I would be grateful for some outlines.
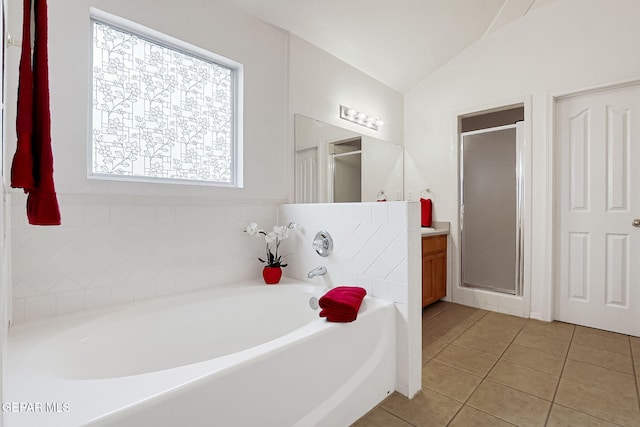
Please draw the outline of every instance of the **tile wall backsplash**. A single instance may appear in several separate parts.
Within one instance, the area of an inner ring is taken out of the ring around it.
[[[11,194],[11,241],[13,309],[12,321],[17,324],[41,318],[142,301],[162,296],[259,277],[263,265],[255,259],[264,251],[264,242],[242,233],[249,222],[256,222],[263,228],[294,221],[301,225],[293,237],[283,242],[281,253],[286,253],[289,266],[284,269],[284,276],[306,280],[308,271],[320,265],[325,265],[329,273],[312,281],[333,286],[345,285],[362,286],[370,295],[395,302],[397,312],[397,390],[410,397],[421,388],[420,246],[419,211],[417,202],[281,205],[268,201],[246,205],[223,205],[190,198],[180,200],[173,198],[121,196],[58,195],[64,224],[59,227],[36,227],[26,224],[24,197],[20,194]],[[335,245],[333,254],[326,258],[319,257],[311,247],[313,237],[319,229],[331,232]]]
[[[219,285],[259,276],[261,265],[255,258],[262,253],[262,244],[242,232],[251,220],[273,226],[276,219],[276,203],[268,201],[249,205],[223,205],[192,198],[184,199],[153,197],[75,195],[59,195],[63,225],[59,227],[35,227],[27,224],[25,216],[25,195],[11,193],[11,240],[13,311],[13,322],[17,324],[39,318],[140,301],[166,295]]]
[[[299,204],[279,206],[278,221],[283,224],[293,220],[301,225],[293,238],[283,243],[284,253],[291,253],[287,258],[289,265],[285,270],[285,276],[308,281],[307,273],[316,266],[325,265],[328,273],[311,280],[318,283],[325,283],[331,286],[360,286],[366,289],[369,295],[395,302],[397,310],[397,390],[411,397],[421,386],[421,269],[419,211],[417,202],[388,202],[384,203]],[[335,241],[333,253],[325,258],[319,256],[311,246],[315,233],[321,230],[327,230]]]

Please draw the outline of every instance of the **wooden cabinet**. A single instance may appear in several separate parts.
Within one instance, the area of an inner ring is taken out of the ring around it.
[[[435,236],[427,236],[422,238],[422,306],[424,307],[446,296],[447,268],[447,235],[439,235]]]

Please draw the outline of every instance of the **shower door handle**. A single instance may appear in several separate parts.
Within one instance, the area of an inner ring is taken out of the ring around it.
[[[640,227],[640,219],[634,219],[632,222],[632,226],[636,227]]]

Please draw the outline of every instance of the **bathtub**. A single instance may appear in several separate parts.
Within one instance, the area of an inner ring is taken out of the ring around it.
[[[166,298],[126,307],[65,316],[14,327],[10,329],[3,411],[6,426],[192,426],[347,426],[393,392],[395,383],[395,311],[392,303],[366,296],[355,322],[343,324],[326,322],[310,304],[327,290],[323,287],[285,279],[280,285],[272,286],[250,282]]]

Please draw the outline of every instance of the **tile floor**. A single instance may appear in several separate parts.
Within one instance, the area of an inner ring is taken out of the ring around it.
[[[353,427],[466,426],[640,426],[639,388],[640,384],[640,338],[607,332],[560,322],[549,323],[510,316],[445,302],[437,302],[423,311],[423,389],[411,400],[396,392],[355,423]]]

